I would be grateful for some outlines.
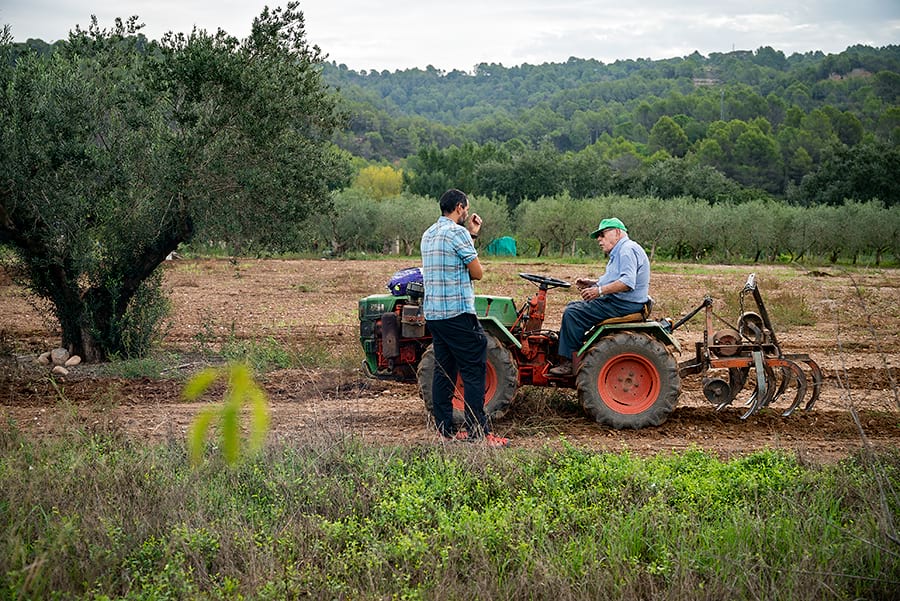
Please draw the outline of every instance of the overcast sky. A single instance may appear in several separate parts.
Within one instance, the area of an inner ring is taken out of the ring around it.
[[[817,50],[835,54],[856,43],[879,47],[900,43],[900,0],[674,0],[454,0],[446,1],[412,0],[301,0],[300,7],[306,18],[307,39],[328,54],[330,59],[356,70],[394,70],[431,65],[439,69],[471,71],[477,63],[501,63],[505,66],[566,61],[569,57],[592,58],[608,63],[621,59],[682,57],[697,51],[704,55],[770,46],[787,54]],[[264,5],[286,5],[286,0],[0,0],[0,23],[10,25],[15,41],[39,38],[49,42],[65,38],[76,25],[86,28],[93,13],[103,27],[112,27],[115,17],[140,16],[146,37],[157,39],[166,31],[189,32],[194,26],[213,32],[220,28],[243,39]]]

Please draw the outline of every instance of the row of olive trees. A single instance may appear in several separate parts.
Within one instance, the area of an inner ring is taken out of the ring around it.
[[[630,235],[643,244],[652,254],[682,260],[766,261],[807,259],[834,262],[843,259],[856,263],[861,256],[871,257],[875,264],[880,264],[888,256],[900,261],[900,209],[896,206],[885,208],[880,201],[848,202],[840,206],[796,207],[773,201],[760,200],[738,204],[713,204],[690,198],[665,199],[647,198],[603,197],[584,201],[557,198],[543,199],[524,205],[518,219],[517,236],[538,240],[552,252],[563,254],[594,253],[597,248],[584,227],[576,228],[579,221],[591,227],[603,215],[616,215],[628,224]]]
[[[421,234],[441,215],[437,200],[428,197],[406,194],[377,201],[358,188],[350,188],[333,194],[333,207],[331,211],[318,214],[310,218],[302,229],[298,230],[294,249],[301,251],[320,252],[327,255],[338,256],[350,252],[380,253],[413,255],[418,253]],[[510,218],[505,201],[471,196],[470,201],[471,210],[479,214],[484,220],[481,239],[485,244],[495,237],[512,233]]]
[[[803,260],[835,262],[843,260],[855,263],[862,257],[879,265],[886,261],[900,261],[900,206],[886,208],[878,201],[848,202],[840,206],[801,207],[761,200],[737,204],[721,203],[713,205],[693,198],[664,199],[611,196],[582,200],[563,194],[523,203],[510,215],[504,201],[474,196],[471,200],[472,209],[483,217],[485,224],[477,244],[484,249],[495,236],[512,235],[517,239],[520,253],[541,256],[597,256],[600,251],[588,234],[604,216],[618,216],[628,225],[630,236],[642,243],[653,256],[684,260],[760,261]],[[298,234],[297,249],[339,255],[350,252],[416,255],[421,234],[440,215],[435,199],[407,194],[376,202],[359,190],[350,189],[335,194],[333,210],[310,219]]]

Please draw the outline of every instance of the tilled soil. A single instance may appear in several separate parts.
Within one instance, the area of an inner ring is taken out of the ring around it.
[[[109,378],[98,365],[77,365],[68,376],[52,376],[33,357],[59,344],[56,322],[0,273],[0,419],[28,432],[49,436],[71,427],[124,431],[127,435],[151,441],[180,440],[199,409],[222,396],[211,394],[200,403],[186,403],[180,396],[185,377],[205,364],[210,352],[227,340],[274,341],[307,357],[350,357],[347,367],[278,370],[259,377],[272,405],[272,436],[289,442],[324,436],[355,436],[375,444],[438,444],[414,384],[368,379],[356,366],[363,362],[358,337],[357,299],[384,290],[392,273],[411,264],[408,260],[338,261],[296,260],[177,260],[166,264],[165,284],[174,306],[162,351],[176,354],[161,379]],[[795,266],[703,266],[666,264],[655,268],[651,285],[656,316],[681,317],[710,295],[720,322],[732,325],[741,311],[736,299],[749,273],[755,274],[784,352],[810,354],[826,374],[822,393],[813,410],[782,417],[790,398],[741,420],[749,390],[721,412],[705,400],[699,375],[685,378],[678,407],[661,427],[618,432],[589,421],[571,390],[522,387],[508,415],[494,423],[496,432],[512,438],[515,447],[534,448],[567,444],[594,450],[627,450],[641,454],[698,447],[728,458],[766,448],[785,449],[811,461],[835,461],[867,445],[895,448],[900,438],[898,386],[900,361],[900,272],[873,268],[848,271],[833,269],[811,271]],[[516,262],[485,259],[485,278],[475,286],[479,293],[512,296],[519,305],[537,288],[515,275],[523,271],[569,280],[597,274],[599,266]],[[695,342],[703,340],[703,313],[675,331],[683,349],[679,361],[691,358]],[[551,289],[545,326],[557,329],[565,303],[575,298],[573,291]]]

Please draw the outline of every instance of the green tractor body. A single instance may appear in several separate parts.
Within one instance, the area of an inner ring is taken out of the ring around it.
[[[488,337],[485,409],[489,416],[497,419],[508,410],[520,385],[549,386],[576,389],[585,407],[597,421],[619,428],[637,428],[662,423],[675,406],[680,389],[680,380],[671,351],[680,349],[669,328],[670,322],[648,321],[649,311],[599,324],[588,333],[579,354],[581,362],[574,374],[562,377],[554,376],[549,372],[558,362],[558,332],[543,328],[547,290],[556,287],[569,287],[568,282],[529,274],[520,275],[539,285],[538,293],[518,308],[511,297],[480,295],[475,298],[476,314]],[[360,341],[365,354],[364,369],[372,377],[417,382],[426,406],[431,409],[434,357],[430,349],[431,337],[421,309],[422,290],[412,286],[411,293],[402,295],[386,294],[371,295],[359,300]],[[629,351],[623,358],[607,357],[609,340],[615,340]],[[458,380],[454,408],[458,419],[463,420],[462,383]],[[605,348],[603,362],[593,358],[594,348]],[[616,378],[615,385],[601,378]]]

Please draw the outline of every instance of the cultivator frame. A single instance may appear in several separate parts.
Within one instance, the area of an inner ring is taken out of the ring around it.
[[[704,374],[703,391],[706,398],[720,410],[731,405],[748,382],[751,368],[755,374],[753,392],[745,404],[746,410],[740,417],[744,420],[763,408],[774,404],[793,386],[795,390],[793,399],[782,415],[790,416],[810,394],[803,410],[808,411],[813,408],[820,394],[823,379],[822,370],[807,354],[783,354],[757,285],[755,274],[750,274],[740,294],[740,315],[736,328],[712,311],[713,299],[707,295],[701,304],[673,325],[673,331],[704,310],[706,322],[702,341],[696,342],[696,355],[694,359],[679,363],[679,375]],[[745,300],[749,295],[755,303],[757,311],[744,311]],[[709,370],[727,370],[727,379],[714,375],[708,375]],[[713,331],[714,317],[727,326],[724,330]]]

